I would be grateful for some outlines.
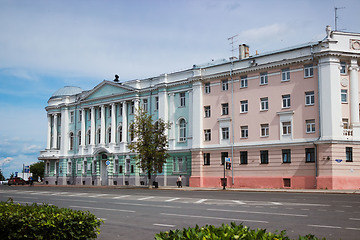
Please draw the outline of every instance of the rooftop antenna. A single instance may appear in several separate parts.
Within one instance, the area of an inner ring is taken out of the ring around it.
[[[334,7],[335,19],[335,31],[339,30],[337,28],[337,22],[338,18],[337,11],[340,9],[345,9],[345,7]]]
[[[229,40],[231,45],[232,49],[231,48],[232,56],[230,58],[231,62],[232,61],[235,59],[237,59],[236,55],[235,57],[234,54],[234,49],[235,51],[234,47],[234,43],[238,41],[234,41],[234,39],[240,34],[237,34],[233,36],[228,38],[227,40]]]

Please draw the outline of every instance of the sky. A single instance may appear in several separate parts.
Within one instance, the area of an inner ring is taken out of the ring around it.
[[[360,33],[360,0],[354,0],[216,0],[96,0],[57,0],[0,0],[0,168],[6,178],[13,172],[21,172],[23,164],[28,165],[36,162],[40,150],[44,150],[46,146],[47,119],[45,109],[48,100],[55,91],[65,86],[77,86],[88,91],[105,79],[113,81],[115,73],[119,75],[121,81],[147,78],[190,68],[195,64],[203,64],[213,60],[228,59],[232,56],[231,45],[228,38],[236,35],[234,46],[244,43],[250,46],[250,55],[268,52],[305,43],[322,40],[326,36],[325,31],[326,24],[335,28],[334,6],[338,8],[337,30]]]

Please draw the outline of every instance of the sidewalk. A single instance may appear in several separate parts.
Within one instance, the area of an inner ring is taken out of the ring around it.
[[[226,188],[226,190],[223,190],[222,187],[216,188],[193,187],[183,186],[181,189],[176,186],[160,186],[156,188],[153,187],[151,190],[160,190],[195,191],[222,191],[255,192],[278,192],[301,193],[311,193],[334,194],[360,194],[360,189],[356,190],[339,190],[317,189],[270,189],[264,188],[260,189],[246,188]],[[107,186],[100,186],[78,185],[52,185],[36,184],[33,186],[44,187],[62,187],[67,188],[65,187],[74,188],[99,188],[120,189],[149,189],[148,186],[131,186],[127,185]]]

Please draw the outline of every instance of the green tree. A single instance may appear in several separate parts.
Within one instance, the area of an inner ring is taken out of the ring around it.
[[[134,117],[134,121],[130,123],[129,130],[131,140],[132,140],[128,147],[131,152],[136,153],[135,157],[137,166],[147,173],[149,188],[152,188],[152,181],[151,176],[157,173],[161,173],[164,164],[169,156],[168,152],[167,154],[168,140],[166,134],[166,130],[170,128],[170,124],[165,122],[161,118],[154,122],[151,115],[149,114],[141,108],[139,108]]]
[[[36,181],[40,175],[41,180],[42,179],[44,178],[45,164],[43,161],[40,161],[31,165],[30,166],[30,171],[33,175],[33,179]]]
[[[4,178],[1,168],[0,171],[0,181],[4,181],[5,180],[5,176]]]

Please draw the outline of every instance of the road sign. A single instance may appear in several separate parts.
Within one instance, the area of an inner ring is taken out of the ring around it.
[[[225,162],[231,162],[231,158],[225,158]]]
[[[111,162],[108,160],[105,162],[106,166],[109,166]]]
[[[336,159],[335,161],[339,163],[343,162],[342,161],[342,159]]]

